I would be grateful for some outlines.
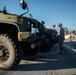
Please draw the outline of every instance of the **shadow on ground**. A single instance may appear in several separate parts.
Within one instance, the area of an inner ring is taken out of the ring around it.
[[[40,55],[39,53],[38,55],[31,57],[33,58],[28,58],[28,61],[27,59],[23,60],[25,62],[21,64],[20,64],[15,68],[13,68],[15,69],[11,71],[41,71],[50,70],[54,70],[67,69],[72,69],[76,68],[76,54],[75,54],[71,51],[69,51],[67,55],[57,55],[57,52],[56,51],[58,46],[56,45],[57,46],[53,47],[54,52],[51,52],[51,54],[46,56],[45,54],[47,53],[43,54],[45,55]]]

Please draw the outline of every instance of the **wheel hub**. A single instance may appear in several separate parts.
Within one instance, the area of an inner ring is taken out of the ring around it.
[[[4,61],[8,59],[9,55],[9,51],[8,50],[4,45],[0,45],[0,61]]]

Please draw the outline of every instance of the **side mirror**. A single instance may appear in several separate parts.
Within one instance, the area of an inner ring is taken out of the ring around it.
[[[25,10],[27,7],[27,2],[26,4],[24,0],[20,0],[20,4],[21,8]]]
[[[43,21],[40,22],[44,25],[46,23]]]

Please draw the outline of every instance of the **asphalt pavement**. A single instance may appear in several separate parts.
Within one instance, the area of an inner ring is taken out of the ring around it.
[[[68,54],[67,55],[63,54],[64,55],[58,55],[59,49],[58,44],[57,44],[53,47],[52,48],[49,52],[42,53],[38,53],[37,55],[30,57],[25,57],[25,59],[23,59],[17,67],[10,71],[4,71],[0,70],[0,75],[76,75],[76,52],[72,50],[72,49],[76,50],[76,42],[65,42],[64,45],[65,49],[69,50],[68,51]]]

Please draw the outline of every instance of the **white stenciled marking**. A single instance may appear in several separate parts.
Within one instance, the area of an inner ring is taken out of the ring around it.
[[[76,49],[71,49],[75,52],[76,52]]]
[[[76,49],[73,48],[66,45],[63,45],[66,47],[74,51],[75,53],[76,51]]]

